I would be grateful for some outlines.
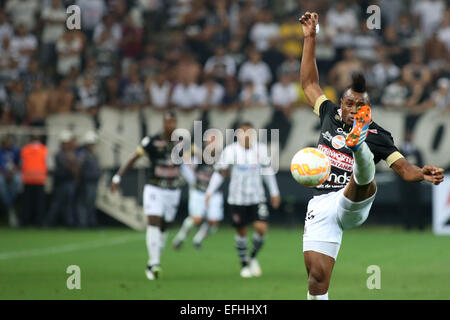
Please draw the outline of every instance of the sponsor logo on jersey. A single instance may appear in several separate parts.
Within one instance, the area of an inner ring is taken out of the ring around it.
[[[340,149],[344,147],[345,145],[345,137],[341,135],[336,135],[338,136],[333,137],[332,141],[331,141],[333,148],[338,149]]]
[[[368,129],[368,132],[375,134],[377,134],[377,129]]]
[[[333,184],[340,185],[346,185],[349,181],[350,183],[351,173],[344,172],[344,174],[341,174],[339,175],[335,173],[331,173],[327,181]]]
[[[333,138],[331,134],[330,135],[329,131],[324,132],[326,133],[322,133],[323,138],[326,140],[331,142],[332,138]]]
[[[353,158],[350,156],[341,152],[332,149],[324,145],[320,144],[319,143],[318,148],[318,149],[325,153],[325,154],[329,159],[332,166],[349,172],[352,172],[353,164]],[[345,138],[344,140],[344,145],[345,143]]]
[[[155,140],[154,142],[153,140],[153,145],[157,147],[163,147],[167,145],[167,142],[163,140]]]

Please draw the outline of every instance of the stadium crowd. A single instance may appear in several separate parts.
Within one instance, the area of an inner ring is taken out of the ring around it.
[[[365,69],[373,105],[403,110],[416,115],[434,107],[449,111],[450,35],[450,8],[445,0],[374,1],[381,9],[381,29],[369,30],[366,24],[368,1],[292,0],[281,1],[261,0],[71,0],[3,0],[0,15],[0,107],[2,124],[43,125],[47,116],[54,113],[83,112],[95,115],[103,105],[124,109],[172,107],[183,110],[217,108],[235,108],[270,104],[287,115],[292,107],[301,107],[305,99],[298,81],[302,43],[302,31],[296,19],[305,7],[320,14],[320,30],[316,55],[323,85],[328,96],[335,101],[349,82],[349,74],[356,69]],[[77,4],[81,10],[81,30],[67,30],[66,25],[66,6]]]
[[[376,1],[284,0],[2,0],[0,6],[0,125],[43,126],[48,115],[75,112],[86,113],[96,117],[103,105],[125,110],[138,110],[144,108],[188,110],[199,109],[206,111],[212,108],[233,109],[271,105],[274,110],[272,127],[290,126],[290,110],[305,106],[305,98],[298,80],[302,47],[302,31],[297,18],[306,10],[317,12],[321,18],[316,51],[320,79],[326,95],[335,102],[349,83],[352,71],[364,69],[373,106],[407,111],[413,120],[432,107],[450,114],[450,5],[446,0],[380,0]],[[55,190],[55,202],[46,221],[51,225],[59,207],[64,207],[64,195],[59,196],[56,191],[66,190],[66,194],[75,194],[75,183]],[[81,14],[81,30],[68,30],[66,7],[78,4]],[[379,29],[369,30],[366,22],[370,14],[365,11],[370,4],[377,4],[381,10],[381,24]],[[15,179],[3,167],[0,181]],[[11,196],[2,196],[3,203],[9,203]],[[16,154],[16,166],[21,161]]]

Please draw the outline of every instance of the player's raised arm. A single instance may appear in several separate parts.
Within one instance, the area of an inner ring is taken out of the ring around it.
[[[114,175],[112,179],[111,190],[113,192],[117,190],[118,190],[120,182],[121,182],[121,178],[134,164],[143,154],[143,150],[141,151],[138,147],[138,150],[130,157],[128,161],[121,166],[118,172]]]
[[[300,77],[302,87],[309,104],[314,108],[316,101],[323,93],[319,85],[319,76],[315,57],[316,35],[316,27],[318,24],[318,14],[314,13],[306,12],[299,20],[302,26],[304,37],[304,44],[302,54]]]
[[[400,158],[391,165],[391,168],[404,180],[408,182],[419,182],[424,180],[436,185],[440,184],[444,178],[443,174],[444,170],[440,168],[434,166],[426,165],[421,168],[411,164],[404,158]]]

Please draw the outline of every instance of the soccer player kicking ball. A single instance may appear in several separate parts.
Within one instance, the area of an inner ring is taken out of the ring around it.
[[[149,181],[145,186],[143,192],[143,203],[144,211],[148,218],[148,224],[146,234],[146,242],[149,258],[146,271],[146,275],[149,280],[153,280],[157,279],[161,271],[160,264],[160,257],[166,241],[167,235],[166,230],[168,223],[172,222],[175,218],[180,200],[181,192],[181,187],[184,182],[181,178],[180,173],[184,176],[187,181],[192,181],[193,177],[192,171],[186,164],[176,165],[171,157],[172,150],[178,142],[171,141],[171,136],[176,127],[176,117],[174,112],[168,111],[164,114],[163,121],[163,132],[155,135],[151,137],[147,136],[143,138],[135,153],[131,157],[119,170],[117,174],[113,176],[111,188],[113,192],[118,189],[122,177],[126,172],[139,158],[145,154],[151,161],[150,166]]]
[[[340,247],[343,231],[361,225],[367,218],[377,190],[375,179],[375,164],[383,159],[404,181],[415,182],[425,180],[436,185],[443,181],[443,169],[427,165],[422,168],[410,164],[400,153],[394,144],[391,134],[372,121],[369,97],[365,88],[365,80],[363,74],[353,74],[353,84],[342,95],[339,107],[326,98],[319,85],[318,73],[315,58],[316,26],[318,22],[318,14],[306,12],[299,20],[303,29],[304,43],[300,77],[304,92],[315,113],[320,117],[321,131],[317,147],[329,157],[332,167],[330,176],[326,182],[317,188],[317,195],[309,201],[306,215],[303,242],[304,259],[308,276],[308,291],[307,298],[311,300],[327,300],[330,280],[334,264]]]
[[[189,216],[185,218],[179,231],[173,240],[173,247],[177,250],[180,248],[187,236],[194,226],[201,226],[193,239],[193,244],[196,249],[200,249],[203,241],[208,235],[216,232],[219,224],[223,217],[223,195],[221,191],[217,191],[212,195],[207,208],[205,205],[206,190],[214,170],[213,162],[216,148],[214,147],[215,137],[213,134],[206,137],[205,152],[208,147],[211,151],[211,159],[205,159],[203,156],[203,150],[196,150],[194,146],[193,164],[195,172],[195,180],[193,184],[189,189],[189,205],[188,203]],[[197,166],[198,159],[203,159]]]
[[[262,271],[256,257],[262,246],[267,228],[269,212],[266,202],[262,179],[267,184],[271,198],[271,204],[275,209],[279,207],[280,201],[279,191],[274,172],[270,164],[270,159],[267,154],[267,146],[256,141],[255,135],[252,135],[255,131],[250,123],[242,123],[237,132],[238,141],[229,145],[223,150],[217,163],[206,192],[206,205],[212,200],[212,196],[222,183],[231,166],[231,177],[227,201],[231,210],[233,225],[236,229],[235,242],[242,268],[240,274],[244,278],[262,275]],[[252,222],[255,231],[253,235],[253,248],[249,257],[247,251],[247,224]]]

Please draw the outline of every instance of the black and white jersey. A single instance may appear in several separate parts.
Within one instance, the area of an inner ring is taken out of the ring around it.
[[[151,137],[147,136],[142,139],[141,144],[137,147],[137,152],[142,155],[146,154],[150,160],[149,177],[148,183],[154,185],[164,188],[168,188],[172,189],[180,187],[184,184],[184,180],[180,175],[180,165],[174,164],[171,158],[172,149],[180,142],[176,141],[168,141],[163,134],[158,134]]]
[[[314,109],[314,111],[320,118],[321,130],[317,148],[326,154],[330,160],[332,166],[329,178],[321,185],[315,188],[321,194],[339,190],[345,187],[350,180],[353,168],[353,153],[346,145],[346,136],[351,131],[352,127],[344,123],[341,119],[340,108],[323,95],[317,99]],[[374,155],[374,160],[375,164],[384,159],[390,167],[394,162],[403,157],[398,150],[390,133],[372,121],[369,127],[366,143]]]
[[[271,195],[278,195],[279,191],[275,179],[269,179],[269,177],[273,178],[275,174],[270,164],[270,158],[268,154],[266,145],[256,143],[249,148],[244,148],[240,143],[236,142],[227,146],[221,153],[220,159],[215,166],[215,170],[231,169],[231,173],[227,203],[234,205],[252,205],[261,203],[266,201],[263,183],[264,177],[267,184]]]

